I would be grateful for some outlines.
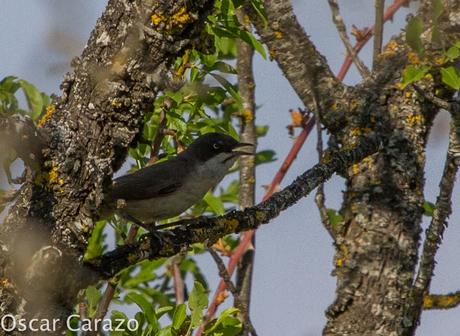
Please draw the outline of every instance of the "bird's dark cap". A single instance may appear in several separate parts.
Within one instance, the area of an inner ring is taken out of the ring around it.
[[[214,132],[205,134],[199,137],[188,147],[187,151],[199,159],[205,161],[221,153],[232,153],[236,155],[247,155],[252,153],[248,153],[240,151],[235,151],[235,149],[240,147],[252,145],[247,143],[241,143],[229,135],[222,133],[218,133]]]

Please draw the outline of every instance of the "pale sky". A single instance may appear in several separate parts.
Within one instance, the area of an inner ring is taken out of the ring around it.
[[[309,196],[264,227],[257,233],[257,249],[251,312],[253,324],[260,335],[271,336],[279,335],[286,331],[288,335],[319,335],[326,322],[324,311],[333,300],[335,288],[335,278],[330,275],[333,268],[333,248],[331,239],[321,225],[313,197]],[[79,54],[106,2],[102,0],[2,0],[0,14],[0,41],[2,48],[0,55],[0,79],[8,75],[15,75],[31,82],[48,94],[59,93],[59,85],[72,57]],[[275,149],[279,161],[261,166],[257,173],[257,195],[259,201],[263,193],[262,185],[268,184],[279,167],[292,142],[287,133],[286,127],[290,122],[288,109],[303,106],[275,64],[256,57],[255,67],[257,104],[262,107],[257,112],[257,123],[271,125],[268,135],[260,140],[259,149]],[[333,71],[337,72],[344,57],[344,49],[330,18],[329,8],[326,1],[295,1],[294,5],[298,18],[321,52],[326,56]],[[460,220],[459,201],[459,189],[457,185],[453,202],[454,210],[439,253],[432,288],[434,293],[444,293],[460,289],[460,267],[459,254]],[[438,126],[431,137],[427,152],[426,199],[434,203],[447,147],[445,128]],[[447,311],[424,312],[417,335],[460,335],[459,308]],[[362,27],[371,25],[373,20],[373,2],[368,0],[339,1],[346,23]],[[284,180],[283,187],[299,174],[318,162],[315,147],[316,136],[313,132]],[[327,207],[338,208],[342,197],[343,181],[335,176],[326,186]],[[404,25],[405,16],[411,10],[404,7],[395,17],[394,22],[385,26],[385,38],[397,34]],[[216,267],[208,255],[198,257],[212,289],[218,280]],[[347,84],[359,82],[359,76],[353,66],[346,79]],[[361,53],[362,59],[369,65],[371,50],[371,42]],[[64,50],[57,52],[55,43],[56,39],[63,39]]]

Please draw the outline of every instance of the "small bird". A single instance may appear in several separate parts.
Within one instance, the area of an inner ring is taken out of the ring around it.
[[[169,218],[179,215],[202,199],[208,191],[216,186],[223,178],[240,155],[252,155],[252,153],[237,150],[245,146],[253,146],[252,144],[239,142],[229,135],[218,133],[208,133],[199,137],[184,151],[169,160],[140,169],[133,173],[116,178],[105,197],[100,212],[100,218],[105,219],[110,218],[114,213],[122,217],[150,230],[155,230],[154,226],[155,221]]]

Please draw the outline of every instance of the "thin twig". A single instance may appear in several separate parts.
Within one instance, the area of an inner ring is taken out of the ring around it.
[[[182,258],[178,259],[178,256],[175,256],[172,261],[171,267],[172,269],[172,273],[173,283],[176,300],[176,305],[178,305],[184,303],[185,299],[185,287],[184,282],[180,269],[180,262]]]
[[[375,17],[374,34],[373,57],[373,63],[372,68],[375,69],[376,63],[377,58],[381,52],[382,48],[383,40],[384,16],[384,12],[385,0],[375,0]]]
[[[225,282],[226,286],[232,294],[235,300],[241,302],[239,309],[240,309],[240,314],[244,319],[243,323],[247,328],[250,334],[257,336],[256,331],[250,319],[248,311],[248,307],[239,299],[239,293],[237,289],[233,283],[223,261],[218,254],[213,248],[209,247],[208,246],[207,250],[210,254],[214,260],[218,268],[219,275],[223,280]]]
[[[384,16],[384,22],[385,22],[393,18],[393,15],[402,7],[407,4],[411,0],[394,0],[392,4],[386,9]],[[355,44],[353,49],[357,55],[360,51],[369,40],[372,36],[374,32],[374,27],[369,27],[365,32],[362,39]],[[343,80],[351,65],[353,61],[349,55],[345,59],[343,63],[337,76],[337,78]]]
[[[426,310],[445,309],[449,309],[454,308],[460,305],[460,291],[450,293],[446,294],[429,294],[424,296],[423,301],[423,309]]]
[[[419,270],[416,277],[407,306],[405,318],[410,322],[410,327],[407,334],[413,334],[420,318],[423,300],[424,295],[429,292],[430,285],[432,278],[435,265],[435,257],[444,232],[447,225],[447,219],[451,212],[451,198],[455,183],[456,174],[458,170],[458,166],[455,161],[460,145],[460,131],[460,120],[459,115],[453,115],[451,122],[451,128],[449,138],[449,145],[444,169],[440,184],[440,190],[433,213],[431,222],[426,232],[426,237],[421,254]]]
[[[255,82],[253,72],[253,60],[254,50],[251,45],[241,40],[236,40],[237,54],[236,67],[238,75],[238,86],[243,103],[243,109],[241,112],[240,140],[246,143],[250,143],[254,145],[250,150],[253,155],[241,157],[239,163],[239,201],[241,210],[255,205],[255,192],[256,170],[255,158],[257,137],[256,132],[255,116],[256,112],[255,99]],[[243,329],[240,336],[246,336],[251,333],[250,326],[246,323],[249,319],[251,292],[255,253],[255,235],[253,235],[250,246],[246,250],[241,258],[237,268],[236,281],[236,287],[238,295],[234,297],[234,304],[236,308],[240,309],[240,319],[243,323]],[[237,10],[237,16],[240,24],[248,30],[250,30],[251,26],[248,20],[245,20],[245,11],[241,8]],[[242,233],[243,238],[248,233]]]
[[[328,0],[329,5],[331,9],[332,15],[332,20],[336,27],[340,37],[346,49],[348,54],[351,58],[355,64],[362,77],[365,79],[370,77],[370,72],[366,65],[361,61],[353,47],[346,31],[346,27],[341,16],[338,4],[336,0]]]

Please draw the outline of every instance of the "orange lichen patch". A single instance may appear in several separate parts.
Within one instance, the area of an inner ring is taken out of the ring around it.
[[[406,98],[411,98],[413,94],[411,91],[406,91],[404,95],[405,95]]]
[[[411,52],[409,52],[407,56],[410,63],[416,65],[421,63],[420,59],[417,53]]]
[[[350,132],[351,132],[351,136],[357,136],[366,135],[370,133],[372,131],[371,128],[366,127],[364,128],[352,128]]]
[[[50,120],[55,111],[56,110],[55,105],[51,104],[46,107],[46,110],[44,115],[38,122],[38,127],[42,128],[46,123],[49,119]]]
[[[0,287],[7,288],[13,288],[14,286],[10,279],[6,278],[1,278],[0,281]]]
[[[220,292],[216,298],[216,302],[218,305],[224,302],[229,295],[227,291],[223,290],[225,291]]]
[[[250,109],[244,109],[241,114],[242,118],[247,122],[249,122],[253,120],[254,116],[253,111]]]
[[[58,168],[57,166],[53,166],[53,168],[49,171],[48,176],[48,181],[50,185],[53,184],[57,184],[62,185],[64,184],[64,180],[61,178],[59,178],[58,172]]]
[[[171,18],[172,22],[180,26],[182,26],[192,21],[192,17],[190,15],[187,11],[185,7],[181,7],[175,14],[173,14]]]
[[[413,114],[406,117],[406,121],[408,125],[413,126],[417,124],[420,124],[423,120],[423,116],[419,114]]]
[[[154,13],[151,17],[151,21],[154,26],[158,26],[161,23],[166,21],[166,17],[161,13]]]
[[[396,41],[394,40],[390,40],[388,44],[386,45],[384,50],[382,54],[386,56],[392,55],[395,54],[398,48],[398,45]]]
[[[360,171],[360,169],[359,164],[353,164],[351,167],[352,173],[353,175],[357,175]]]
[[[282,32],[278,31],[275,31],[274,33],[274,37],[277,39],[281,39],[283,36]]]
[[[454,294],[440,295],[425,295],[423,299],[423,308],[426,309],[431,309],[436,308],[441,309],[445,309],[454,307],[458,305],[460,301],[460,296],[456,293],[452,293]]]

